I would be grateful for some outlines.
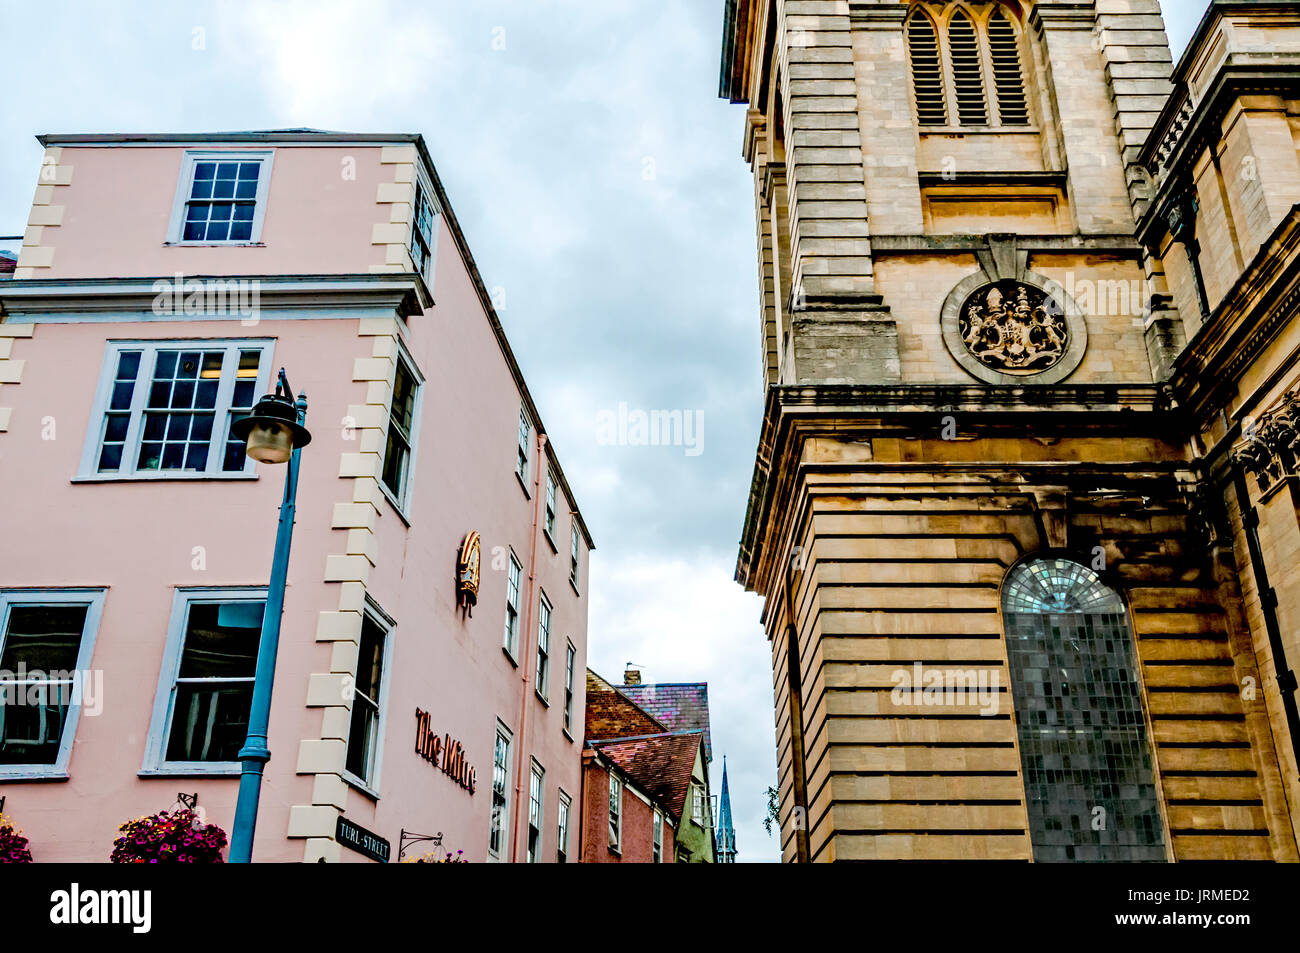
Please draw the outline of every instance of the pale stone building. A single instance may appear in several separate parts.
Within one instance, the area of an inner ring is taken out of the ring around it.
[[[789,861],[933,858],[1160,861],[1222,858],[1295,861],[1300,807],[1294,672],[1300,653],[1300,491],[1295,474],[1300,285],[1300,2],[1213,0],[1181,63],[1173,64],[1157,0],[960,0],[727,0],[720,95],[747,104],[743,150],[755,173],[766,407],[736,578],[763,597],[773,660],[783,855]]]

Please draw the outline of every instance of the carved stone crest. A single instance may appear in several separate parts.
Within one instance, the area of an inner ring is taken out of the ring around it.
[[[1044,290],[1014,280],[1003,280],[977,289],[963,304],[958,321],[963,345],[985,366],[1005,374],[1033,374],[1050,369],[1062,359],[1068,348],[1070,331],[1061,308]]]
[[[1028,268],[1028,255],[1016,236],[989,235],[986,248],[975,250],[980,268],[956,284],[945,298],[939,317],[943,344],[956,363],[975,379],[996,385],[1024,386],[1057,384],[1078,369],[1087,347],[1088,329],[1084,313],[1061,284]]]

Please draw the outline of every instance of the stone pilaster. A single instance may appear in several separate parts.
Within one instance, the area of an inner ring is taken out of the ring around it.
[[[785,0],[778,21],[785,120],[792,244],[792,279],[796,295],[812,306],[846,295],[869,295],[873,290],[871,248],[866,226],[867,208],[848,0]]]
[[[1079,233],[1086,234],[1132,234],[1136,223],[1120,150],[1115,147],[1116,104],[1105,80],[1105,60],[1097,30],[1097,11],[1092,0],[1083,2],[1040,2],[1033,7],[1029,24],[1041,37],[1048,73],[1044,80],[1053,91],[1057,117],[1055,133],[1062,146],[1070,180],[1070,203]]]
[[[1113,99],[1116,132],[1120,139],[1125,178],[1135,219],[1139,219],[1149,205],[1153,195],[1150,180],[1140,160],[1141,151],[1172,89],[1172,59],[1158,0],[1096,0],[1096,33]]]

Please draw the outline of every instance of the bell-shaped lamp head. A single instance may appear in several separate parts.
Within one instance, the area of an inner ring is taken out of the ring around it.
[[[288,462],[293,450],[306,446],[311,440],[311,433],[298,422],[298,412],[291,395],[282,394],[277,387],[277,393],[263,396],[254,407],[251,415],[235,422],[231,428],[232,436],[246,441],[246,454],[258,462],[276,464]]]

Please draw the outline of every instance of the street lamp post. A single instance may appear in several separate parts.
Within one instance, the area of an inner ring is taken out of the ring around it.
[[[268,594],[263,617],[246,741],[239,753],[242,766],[229,858],[232,863],[250,863],[263,773],[270,756],[267,740],[270,708],[283,609],[295,509],[300,450],[310,442],[311,436],[305,427],[307,403],[305,393],[295,399],[284,371],[280,369],[275,393],[260,398],[251,415],[232,424],[232,435],[245,440],[247,456],[260,462],[274,464],[288,462],[283,499],[281,503]]]

